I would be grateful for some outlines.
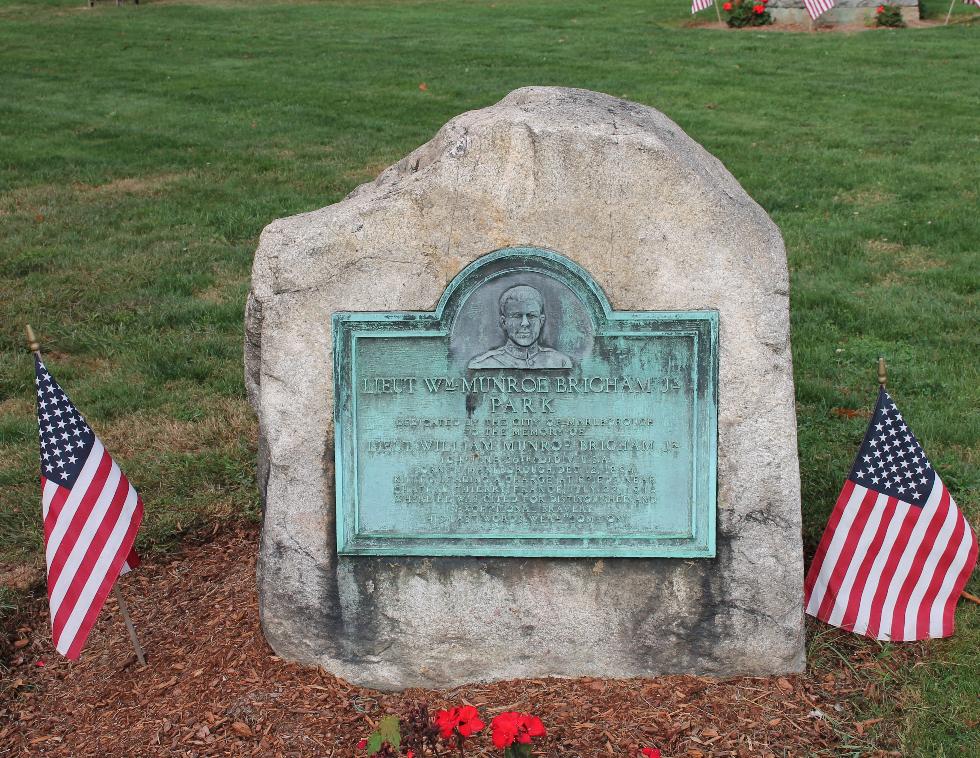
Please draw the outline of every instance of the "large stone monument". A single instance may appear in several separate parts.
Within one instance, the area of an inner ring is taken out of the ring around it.
[[[386,689],[527,676],[627,676],[682,672],[722,675],[799,671],[803,666],[801,524],[785,254],[778,228],[719,163],[663,115],[648,107],[583,90],[525,87],[492,106],[450,120],[433,139],[334,206],[270,223],[259,240],[246,316],[246,379],[260,427],[259,481],[265,507],[259,573],[262,626],[272,647],[285,658],[318,665],[354,682]]]

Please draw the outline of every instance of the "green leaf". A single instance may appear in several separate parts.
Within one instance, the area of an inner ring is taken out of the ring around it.
[[[400,726],[398,718],[389,714],[380,720],[378,727],[378,732],[381,736],[383,741],[389,742],[391,746],[397,749],[400,745],[401,738],[400,733]]]
[[[389,715],[382,718],[379,723],[377,729],[368,739],[366,747],[367,754],[371,755],[379,751],[384,742],[388,742],[392,747],[397,749],[400,745],[401,740],[399,718]]]

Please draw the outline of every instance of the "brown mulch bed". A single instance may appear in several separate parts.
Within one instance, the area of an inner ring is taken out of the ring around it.
[[[466,686],[447,691],[410,690],[396,695],[359,688],[323,671],[283,662],[266,645],[258,625],[254,570],[257,536],[252,530],[221,535],[211,544],[189,548],[179,557],[155,564],[151,561],[121,581],[150,662],[147,668],[136,666],[126,633],[111,598],[79,662],[70,664],[51,649],[43,600],[17,621],[6,641],[9,671],[0,668],[0,756],[181,756],[233,755],[342,757],[357,755],[356,744],[386,712],[404,714],[412,703],[425,702],[434,708],[463,703],[475,704],[486,718],[505,710],[529,711],[541,717],[549,731],[537,756],[636,756],[640,746],[658,746],[666,756],[834,755],[844,748],[873,751],[867,735],[875,731],[879,747],[888,725],[854,720],[854,699],[880,700],[880,676],[871,646],[843,635],[832,638],[835,662],[804,676],[718,680],[689,676],[620,680],[578,679],[528,679]],[[467,756],[500,756],[481,734]]]

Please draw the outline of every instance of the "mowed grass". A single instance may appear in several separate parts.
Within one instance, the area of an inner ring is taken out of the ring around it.
[[[251,258],[260,228],[275,218],[331,204],[427,139],[452,115],[492,103],[519,85],[554,84],[599,90],[658,107],[721,160],[784,231],[792,274],[792,316],[806,543],[813,550],[859,443],[875,393],[874,359],[887,357],[892,394],[973,525],[980,519],[980,341],[979,86],[977,14],[959,6],[951,27],[851,34],[800,34],[691,28],[681,0],[433,2],[146,2],[140,5],[0,1],[0,564],[41,566],[41,539],[32,371],[21,330],[28,320],[41,336],[50,368],[141,491],[148,510],[138,545],[151,555],[230,520],[258,518],[254,483],[255,423],[245,401],[242,374],[242,318]],[[924,665],[899,667],[889,682],[893,705],[860,704],[866,713],[899,720],[902,753],[941,756],[980,753],[977,731],[980,609],[963,604],[957,637],[928,645]],[[813,661],[835,660],[833,646],[818,635]],[[17,601],[9,589],[0,598],[0,613]],[[855,755],[876,745],[873,730]]]

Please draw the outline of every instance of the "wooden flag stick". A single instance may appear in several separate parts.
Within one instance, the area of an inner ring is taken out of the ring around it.
[[[954,5],[956,1],[957,0],[952,0],[951,4],[948,11],[944,24],[944,25],[948,25]]]
[[[113,591],[126,626],[138,660],[139,664],[145,668],[146,662],[143,650],[139,641],[132,621],[128,610],[128,606],[119,589],[117,584],[113,584]]]
[[[973,602],[973,603],[980,604],[980,598],[964,590],[961,594],[961,598],[962,597]]]
[[[26,324],[26,332],[29,345],[29,350],[38,358],[40,358],[40,346],[37,340],[30,324]]]
[[[718,0],[715,0],[714,5],[717,15],[719,23],[723,22],[722,21]]]
[[[145,655],[137,637],[135,629],[128,610],[128,606],[119,589],[117,584],[113,584],[113,591],[117,601],[135,651],[137,659],[141,666],[146,666]],[[40,345],[31,326],[27,323],[25,329],[30,350],[40,361],[41,357],[40,350]]]

